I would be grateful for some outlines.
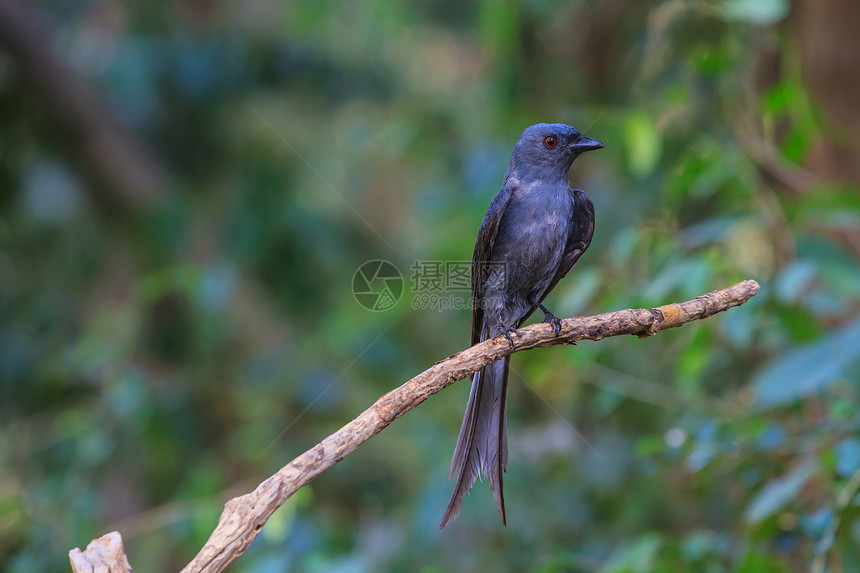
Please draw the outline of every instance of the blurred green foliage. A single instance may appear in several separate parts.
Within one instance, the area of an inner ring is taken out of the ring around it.
[[[444,482],[468,391],[466,381],[434,397],[295,495],[273,517],[234,571],[501,571],[630,573],[687,571],[747,573],[860,569],[858,389],[860,270],[857,265],[858,185],[805,176],[813,183],[794,189],[772,171],[804,174],[815,142],[841,136],[810,94],[800,65],[789,0],[381,2],[63,2],[41,3],[56,24],[55,46],[108,101],[107,110],[158,154],[175,178],[165,201],[123,214],[98,200],[9,61],[0,60],[0,499],[0,569],[16,573],[68,570],[67,550],[115,528],[122,533],[134,569],[143,573],[177,569],[189,561],[213,529],[225,499],[250,488],[367,407],[376,397],[469,343],[469,315],[463,310],[413,309],[411,291],[391,310],[375,313],[359,306],[350,292],[354,270],[370,258],[391,260],[408,276],[414,260],[469,260],[481,216],[499,187],[513,143],[526,126],[541,121],[566,121],[608,146],[577,161],[571,182],[589,191],[597,208],[595,243],[548,301],[559,317],[667,303],[755,277],[763,287],[754,301],[717,317],[645,340],[619,338],[515,356],[509,410],[511,452],[506,484],[509,526],[501,527],[486,486],[478,483],[457,523],[437,529],[452,484]],[[758,54],[778,57],[782,65],[768,75]]]

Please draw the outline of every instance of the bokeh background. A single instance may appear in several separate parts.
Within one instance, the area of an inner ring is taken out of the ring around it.
[[[225,499],[248,490],[400,383],[469,343],[469,312],[414,307],[410,270],[415,261],[468,261],[484,210],[498,190],[513,144],[525,126],[542,121],[567,122],[607,145],[577,160],[570,180],[591,193],[598,217],[593,246],[547,301],[559,317],[668,303],[754,277],[763,291],[744,307],[648,339],[620,338],[518,354],[513,360],[509,409],[508,528],[501,527],[487,485],[478,483],[453,526],[437,529],[452,486],[445,478],[469,389],[463,381],[430,399],[292,497],[231,571],[362,572],[366,571],[725,572],[860,571],[860,414],[857,410],[860,343],[860,4],[852,0],[722,0],[243,2],[233,0],[1,2],[0,22],[0,569],[17,573],[68,571],[67,550],[119,529],[136,572],[176,571],[191,559],[213,529]],[[405,292],[393,309],[371,313],[353,299],[354,270],[372,258],[389,260],[404,272]]]

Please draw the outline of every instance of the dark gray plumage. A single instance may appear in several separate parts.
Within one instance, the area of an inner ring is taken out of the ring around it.
[[[574,159],[583,152],[604,147],[599,141],[583,136],[575,128],[562,124],[537,124],[526,129],[515,146],[501,191],[493,199],[479,230],[472,262],[472,345],[504,333],[508,338],[539,306],[545,314],[545,320],[560,330],[560,322],[541,303],[562,277],[568,273],[591,242],[594,226],[593,204],[585,191],[570,189],[567,174]],[[468,403],[447,479],[460,472],[440,528],[459,515],[463,495],[470,489],[481,472],[488,476],[502,520],[506,525],[502,474],[507,465],[506,396],[509,362],[508,356],[474,374]]]

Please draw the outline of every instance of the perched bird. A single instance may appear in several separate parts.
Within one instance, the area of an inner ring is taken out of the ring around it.
[[[537,124],[526,129],[516,144],[501,189],[490,205],[479,229],[472,262],[471,300],[472,306],[472,345],[504,333],[512,345],[511,335],[538,307],[544,312],[546,321],[554,325],[558,336],[562,323],[541,304],[560,279],[567,274],[590,244],[594,228],[594,206],[585,190],[572,190],[566,176],[573,162],[581,153],[605,147],[600,141],[581,135],[574,127],[562,124]],[[502,474],[507,464],[506,397],[510,356],[484,367],[474,374],[468,403],[447,479],[459,472],[455,487],[441,523],[441,529],[459,514],[463,495],[471,489],[481,471],[488,477],[502,520],[506,525]]]

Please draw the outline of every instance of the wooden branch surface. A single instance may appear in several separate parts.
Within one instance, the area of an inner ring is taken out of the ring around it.
[[[112,532],[90,542],[85,551],[75,548],[69,552],[73,573],[133,573],[126,556],[120,534],[116,532]]]
[[[181,573],[218,573],[245,552],[269,518],[293,493],[352,452],[361,444],[381,431],[392,422],[434,394],[500,358],[523,350],[560,344],[574,344],[580,340],[600,340],[609,336],[632,335],[643,337],[696,320],[703,319],[746,302],[758,292],[759,286],[755,280],[747,280],[732,286],[706,294],[689,301],[648,309],[628,309],[587,317],[576,317],[563,320],[560,335],[556,337],[553,327],[546,323],[533,324],[513,334],[513,347],[503,335],[478,344],[442,360],[397,388],[384,395],[353,420],[312,448],[297,457],[259,485],[253,492],[232,499],[227,502],[215,530],[197,556],[183,569]]]

